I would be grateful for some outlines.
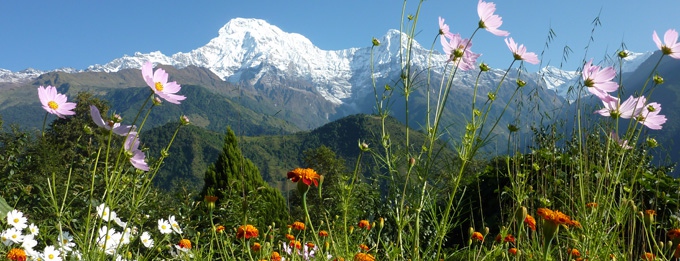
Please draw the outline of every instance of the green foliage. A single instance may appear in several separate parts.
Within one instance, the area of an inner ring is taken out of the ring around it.
[[[242,156],[241,151],[239,147],[237,138],[233,131],[229,128],[225,136],[221,154],[213,164],[209,166],[205,173],[203,190],[199,195],[204,196],[210,195],[218,197],[218,205],[230,200],[236,201],[242,200],[240,217],[247,217],[258,222],[255,224],[263,225],[270,224],[274,222],[281,224],[288,220],[284,199],[278,191],[271,187],[263,180],[257,167],[248,159]]]

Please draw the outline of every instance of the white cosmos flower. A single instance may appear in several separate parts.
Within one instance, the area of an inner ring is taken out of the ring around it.
[[[60,252],[57,250],[56,250],[54,246],[46,246],[43,252],[43,259],[46,261],[61,261],[62,259],[60,256]]]
[[[96,209],[99,217],[108,222],[109,221],[115,220],[117,217],[116,213],[115,212],[110,210],[103,202],[102,204],[97,207]]]
[[[182,230],[178,223],[177,221],[176,223],[175,217],[176,216],[172,215],[170,216],[168,221],[172,227],[172,230],[177,233],[180,234],[182,234]]]
[[[28,227],[30,234],[34,236],[38,235],[39,231],[39,229],[35,224],[31,223]]]
[[[23,242],[24,236],[19,229],[15,228],[11,228],[5,231],[6,233],[3,238],[3,242],[5,236],[10,242],[11,240],[11,244],[18,244]]]
[[[140,239],[143,245],[147,248],[151,248],[154,246],[154,242],[149,233],[145,231],[141,234]]]
[[[172,228],[169,222],[168,221],[163,219],[159,219],[158,222],[158,228],[161,234],[168,234],[172,233]]]
[[[7,220],[8,224],[12,225],[13,227],[21,230],[27,227],[27,218],[23,216],[23,213],[15,209],[7,213]]]

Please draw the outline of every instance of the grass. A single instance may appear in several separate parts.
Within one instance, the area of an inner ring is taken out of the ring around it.
[[[462,63],[475,63],[468,41],[444,34],[436,36],[461,41],[450,50],[451,60],[430,70],[441,68],[442,79],[422,81],[420,77],[431,73],[411,70],[410,54],[420,10],[403,18],[406,48],[400,51],[402,71],[399,84],[384,90],[373,82],[376,104],[375,123],[379,132],[372,145],[358,139],[353,170],[339,170],[340,161],[324,149],[308,155],[318,169],[296,168],[286,174],[294,186],[287,209],[282,209],[258,194],[264,187],[254,188],[245,174],[224,183],[217,192],[200,195],[190,191],[178,191],[173,195],[163,194],[152,185],[162,164],[173,159],[170,152],[177,133],[189,121],[176,121],[169,143],[153,153],[124,146],[133,135],[118,136],[89,122],[86,103],[101,106],[101,102],[88,96],[79,97],[76,117],[54,121],[41,133],[6,132],[1,135],[2,180],[0,253],[9,260],[189,260],[475,260],[674,260],[680,255],[680,194],[677,189],[680,182],[668,176],[670,167],[652,165],[650,154],[658,145],[647,133],[647,128],[657,128],[666,122],[651,94],[662,84],[654,65],[639,94],[647,98],[636,100],[628,116],[625,108],[612,108],[608,116],[592,115],[589,108],[576,106],[573,132],[563,133],[559,123],[532,126],[533,136],[520,136],[516,126],[499,126],[500,120],[510,106],[529,106],[514,99],[524,86],[523,63],[531,58],[528,53],[507,53],[513,59],[498,85],[479,97],[479,79],[491,69],[482,64],[478,69],[464,67]],[[428,90],[428,109],[424,116],[425,137],[414,135],[413,130],[390,127],[390,104],[402,103],[407,121],[411,96],[417,88]],[[468,69],[478,72],[472,100],[448,99],[456,76]],[[444,108],[451,102],[468,103],[471,109],[460,133],[443,124]],[[480,151],[494,140],[507,139],[507,153],[488,159],[480,156]],[[142,102],[132,124],[142,127],[158,103]],[[611,70],[607,65],[584,69],[588,79],[621,84],[622,78],[600,79],[586,73]],[[242,161],[225,164],[234,173],[254,173]],[[507,101],[497,100],[504,81],[514,86]],[[582,94],[600,88],[587,79],[576,88]],[[150,170],[129,163],[142,151]],[[264,217],[286,212],[288,219],[265,223]],[[446,136],[455,153],[446,153],[440,142]],[[235,146],[225,146],[225,153],[240,154]],[[507,137],[498,137],[499,128],[507,128]],[[592,97],[580,95],[575,104]],[[472,34],[485,33],[483,25]],[[526,151],[521,144],[532,144]],[[381,45],[374,38],[373,47]]]

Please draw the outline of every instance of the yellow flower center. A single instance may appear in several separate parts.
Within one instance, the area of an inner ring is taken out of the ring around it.
[[[11,237],[14,239],[18,238],[17,237],[16,233],[15,235],[14,233]]]
[[[163,225],[160,227],[164,230],[168,228],[164,225]]]
[[[13,221],[15,223],[19,223],[20,219],[19,221],[19,218],[14,218]]]
[[[55,110],[60,106],[55,102],[53,101],[49,101],[48,103],[48,107],[54,110]]]
[[[51,254],[49,255],[48,256],[49,259],[54,259],[55,255],[54,257],[54,254]]]
[[[155,82],[155,87],[157,91],[163,91],[164,87],[162,83],[160,82]]]

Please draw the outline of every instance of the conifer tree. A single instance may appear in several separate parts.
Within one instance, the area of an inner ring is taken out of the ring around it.
[[[263,180],[257,167],[248,159],[244,157],[238,145],[238,141],[236,136],[232,130],[228,128],[224,140],[223,149],[215,163],[211,164],[205,174],[204,181],[204,187],[201,194],[203,196],[210,195],[218,197],[218,202],[242,202],[242,214],[248,217],[250,223],[254,221],[263,225],[268,225],[275,221],[278,225],[287,222],[288,216],[285,205],[285,201],[279,190],[271,187]]]

